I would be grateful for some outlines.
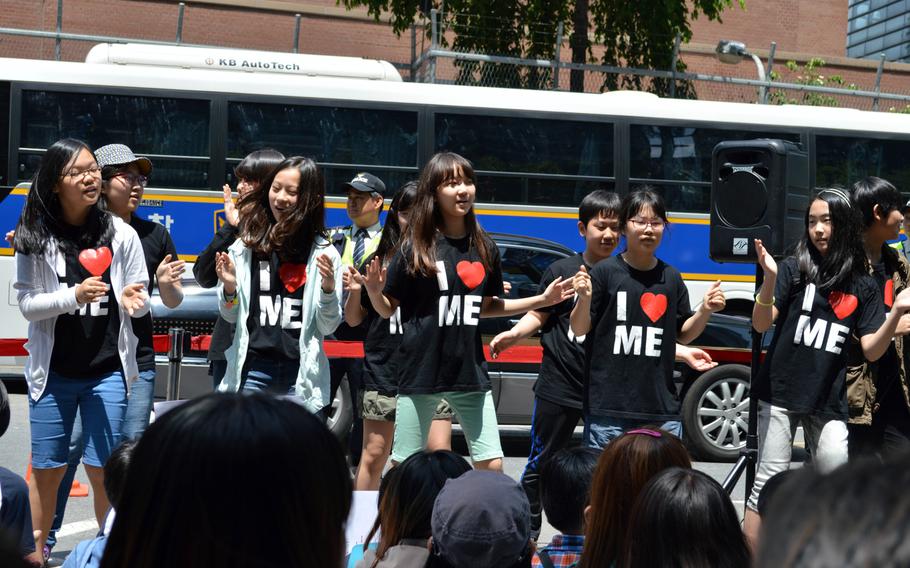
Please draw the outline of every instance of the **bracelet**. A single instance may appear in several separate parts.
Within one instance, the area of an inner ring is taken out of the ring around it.
[[[238,303],[236,290],[233,294],[223,294],[224,304],[227,306],[232,306]]]
[[[755,295],[755,301],[758,305],[766,307],[770,307],[774,305],[775,301],[773,294],[770,302],[766,303],[761,301],[759,297],[760,295],[760,291],[759,293]]]

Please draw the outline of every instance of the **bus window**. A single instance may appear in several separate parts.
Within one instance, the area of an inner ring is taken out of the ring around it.
[[[848,186],[867,176],[877,176],[889,181],[904,193],[910,192],[910,163],[906,160],[910,152],[910,141],[889,140],[851,137],[816,135],[816,185],[822,187],[835,185]]]
[[[0,82],[0,188],[13,186],[7,171],[8,166],[9,146],[8,147],[9,139],[10,93],[10,82]],[[1,195],[5,195],[5,190]]]
[[[155,187],[180,188],[208,188],[209,124],[209,102],[203,100],[26,90],[22,92],[21,130],[19,146],[19,180],[24,181],[32,177],[43,150],[61,138],[70,137],[86,141],[93,148],[112,143],[125,143],[138,155],[150,156],[155,166],[151,178],[151,185]]]
[[[800,141],[799,134],[716,129],[686,126],[663,126],[632,124],[630,128],[630,171],[631,185],[646,183],[660,185],[668,208],[674,211],[708,213],[709,201],[711,161],[714,145],[725,140],[744,140],[758,138],[779,138],[796,142]],[[694,183],[668,183],[675,182],[695,182]]]
[[[261,148],[271,147],[287,155],[301,155],[311,157],[321,163],[351,165],[344,172],[366,169],[371,165],[400,166],[410,180],[417,177],[417,113],[413,111],[401,111],[278,104],[233,102],[229,104],[228,116],[227,155],[229,164],[235,164],[248,153]],[[351,178],[349,173],[334,172],[330,165],[325,172],[327,176]],[[329,193],[340,193],[338,186],[327,179]],[[382,177],[382,171],[371,172]],[[387,181],[389,187],[395,187]]]
[[[614,176],[613,153],[613,125],[609,123],[550,119],[532,119],[525,117],[513,117],[438,113],[435,117],[435,151],[449,150],[458,153],[471,160],[478,171],[558,174],[583,177],[610,177]]]
[[[538,284],[545,270],[554,262],[564,257],[554,253],[531,249],[504,246],[500,247],[501,265],[504,280],[511,284],[512,288],[507,297],[512,298],[523,298],[537,294]]]

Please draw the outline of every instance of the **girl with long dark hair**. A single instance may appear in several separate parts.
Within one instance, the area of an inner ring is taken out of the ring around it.
[[[386,270],[376,258],[368,266],[365,283],[371,302],[381,317],[390,318],[400,306],[404,332],[398,354],[399,385],[392,459],[399,462],[423,448],[438,404],[443,397],[453,407],[465,432],[475,467],[501,470],[502,453],[492,396],[478,326],[479,318],[511,315],[558,303],[571,294],[569,285],[557,278],[541,295],[515,300],[503,300],[502,276],[498,250],[477,222],[473,207],[475,195],[475,173],[469,161],[454,153],[443,152],[432,157],[422,171],[405,241]]]
[[[364,343],[363,392],[362,416],[363,420],[363,447],[355,478],[355,490],[377,490],[391,449],[394,429],[398,383],[398,371],[394,355],[400,343],[403,331],[399,307],[390,319],[381,318],[373,308],[368,296],[362,293],[363,275],[353,267],[348,267],[343,276],[344,286],[348,294],[344,310],[345,320],[352,328],[366,321],[367,333]],[[408,217],[417,194],[417,182],[408,182],[392,198],[377,250],[373,256],[364,261],[365,268],[374,256],[385,267],[400,247],[402,237],[408,226]],[[451,410],[443,400],[435,415],[429,434],[427,446],[430,450],[451,449]]]
[[[30,482],[30,498],[38,551],[44,547],[54,514],[58,488],[66,470],[70,439],[78,409],[84,435],[83,463],[93,489],[95,514],[100,526],[109,506],[103,487],[103,464],[119,441],[121,425],[126,411],[128,387],[139,375],[136,359],[137,339],[132,330],[132,320],[148,313],[148,275],[139,236],[128,224],[106,212],[99,201],[102,187],[100,169],[90,148],[79,140],[65,139],[55,142],[43,156],[15,231],[13,244],[16,251],[18,304],[23,316],[30,322],[25,370],[29,391],[33,475]]]
[[[891,310],[885,318],[881,292],[867,272],[859,214],[848,194],[843,189],[829,188],[818,192],[811,201],[805,216],[806,231],[796,246],[794,255],[777,264],[758,239],[755,244],[759,264],[764,272],[764,281],[757,295],[753,310],[753,327],[761,333],[777,322],[771,344],[750,393],[759,399],[758,425],[759,453],[755,483],[747,503],[744,530],[752,543],[756,542],[760,521],[756,510],[758,496],[765,482],[774,475],[789,468],[793,437],[798,425],[802,424],[814,465],[822,471],[829,471],[846,462],[848,456],[847,405],[845,384],[847,343],[852,335],[858,336],[863,354],[868,361],[877,361],[888,350],[900,316],[910,308],[910,292],[905,291],[895,297]]]
[[[283,394],[298,394],[313,413],[330,404],[330,379],[328,361],[322,348],[323,336],[332,333],[341,321],[341,263],[337,252],[327,238],[324,225],[324,185],[321,173],[314,161],[303,157],[290,157],[281,162],[259,188],[246,194],[239,203],[240,223],[238,240],[224,253],[216,253],[216,269],[219,280],[219,304],[221,315],[230,323],[237,323],[232,346],[225,351],[227,369],[218,391],[265,390]]]

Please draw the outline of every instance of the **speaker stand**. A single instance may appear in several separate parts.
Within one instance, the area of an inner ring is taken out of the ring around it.
[[[758,413],[758,402],[751,390],[758,373],[761,356],[763,333],[756,331],[753,325],[751,329],[751,360],[748,423],[745,447],[740,452],[740,457],[725,478],[722,485],[728,495],[732,494],[733,489],[744,471],[746,475],[745,492],[744,501],[748,501],[754,482],[758,453],[757,431]],[[761,267],[756,262],[755,269],[755,290],[757,294],[761,287],[764,273]]]

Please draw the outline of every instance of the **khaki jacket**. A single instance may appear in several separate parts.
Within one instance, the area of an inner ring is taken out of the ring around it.
[[[910,359],[910,342],[905,341],[905,337],[894,337],[894,345],[898,355],[898,377],[879,376],[879,363],[871,363],[864,360],[859,342],[855,337],[848,346],[846,383],[849,412],[849,423],[854,424],[871,425],[873,413],[878,410],[880,401],[876,398],[880,388],[884,392],[895,380],[899,381],[901,393],[905,403],[910,407],[910,388],[908,384],[907,364]],[[893,293],[895,297],[910,285],[910,262],[890,246],[884,245],[882,251],[882,259],[885,264],[886,273],[891,275],[894,285]]]

